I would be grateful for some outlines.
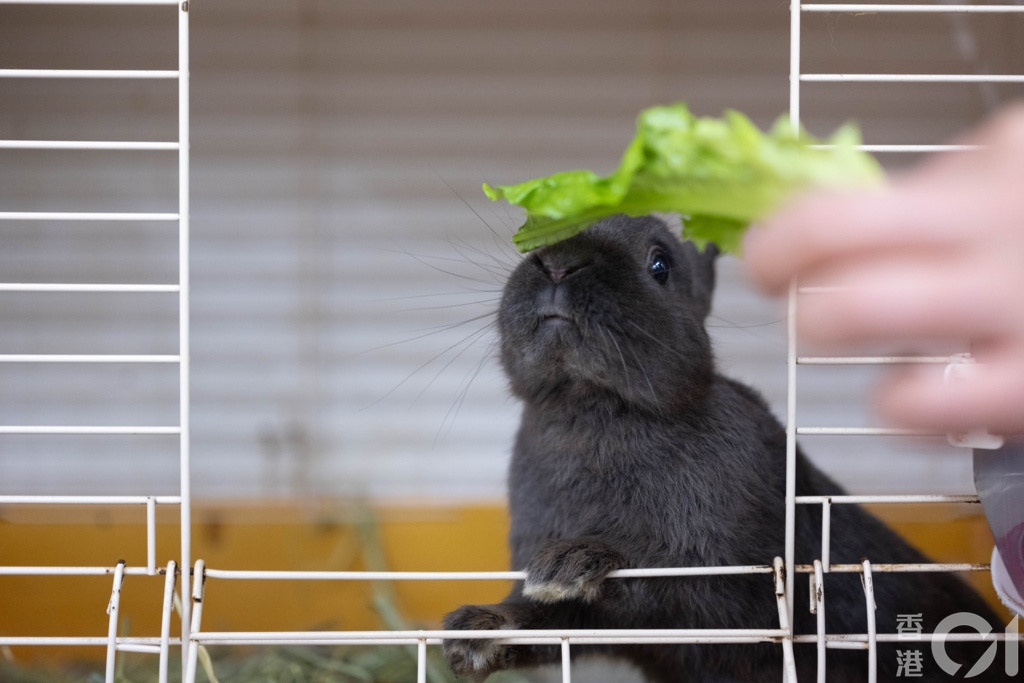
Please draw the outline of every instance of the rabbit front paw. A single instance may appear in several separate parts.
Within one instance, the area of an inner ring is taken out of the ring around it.
[[[527,575],[523,588],[523,595],[538,602],[551,603],[570,600],[595,601],[601,593],[604,578],[611,572],[626,566],[624,558],[615,550],[600,540],[588,538],[575,539],[555,539],[544,545],[531,561],[526,570]]]
[[[464,639],[446,639],[443,644],[443,650],[451,669],[456,675],[467,677],[475,681],[483,681],[490,673],[510,668],[514,665],[515,650],[490,638],[466,638]],[[444,630],[477,631],[512,630],[520,627],[502,605],[464,605],[444,617]]]

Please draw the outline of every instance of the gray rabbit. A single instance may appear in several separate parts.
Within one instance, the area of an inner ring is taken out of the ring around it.
[[[711,307],[717,250],[682,242],[658,218],[616,216],[596,223],[580,235],[527,255],[507,281],[498,314],[502,362],[513,392],[524,404],[509,476],[511,565],[527,575],[499,605],[466,605],[445,616],[445,629],[779,628],[771,575],[603,580],[609,572],[621,568],[771,564],[784,546],[785,432],[754,390],[717,373],[705,321]],[[573,646],[574,654],[597,653],[631,660],[650,681],[779,681],[783,654],[778,643],[750,644]],[[1005,623],[960,578],[940,573],[875,573],[878,631],[894,633],[898,614],[920,614],[926,634],[945,616],[964,611],[982,615],[998,633]],[[870,514],[853,505],[836,505],[832,511],[831,562],[919,563],[928,560]],[[556,646],[507,645],[480,639],[446,640],[447,659],[455,673],[480,681],[496,670],[558,662]],[[828,632],[864,633],[867,629],[864,594],[858,574],[829,574],[826,583]],[[797,563],[810,563],[820,545],[820,510],[815,506],[797,506]],[[862,651],[828,650],[828,681],[867,681],[867,655]],[[840,495],[844,491],[798,453],[797,494]],[[898,670],[898,644],[881,644],[877,656],[879,681],[894,681],[905,673]],[[816,632],[807,605],[807,577],[797,578],[796,630],[803,633]],[[988,644],[946,644],[962,674],[981,656]],[[796,644],[795,650],[800,680],[814,680],[815,646]],[[922,681],[951,680],[931,658],[928,641],[913,644],[926,652]],[[1000,656],[980,680],[1007,680]]]

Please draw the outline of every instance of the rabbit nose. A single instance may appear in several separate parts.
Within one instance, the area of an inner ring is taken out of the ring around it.
[[[558,283],[565,279],[570,274],[570,269],[566,268],[546,268],[548,275],[554,283]]]
[[[542,269],[553,283],[558,284],[574,273],[584,268],[587,264],[586,260],[582,259],[574,259],[554,258],[553,255],[547,255],[548,259],[543,256],[539,257],[540,264]]]

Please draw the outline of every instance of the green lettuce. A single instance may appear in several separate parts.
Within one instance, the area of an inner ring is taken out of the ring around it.
[[[623,155],[619,167],[607,177],[585,170],[567,171],[513,185],[492,187],[484,183],[483,190],[491,200],[504,199],[527,210],[526,220],[512,239],[522,253],[572,237],[595,221],[613,214],[643,215],[653,212],[682,214],[684,221],[683,236],[701,245],[714,241],[725,252],[739,253],[743,234],[749,224],[770,212],[795,191],[812,186],[879,185],[884,175],[873,157],[859,150],[860,136],[855,126],[845,125],[824,143],[793,127],[784,116],[765,134],[746,117],[735,111],[726,111],[722,118],[695,117],[683,103],[646,109],[637,118],[637,133]]]

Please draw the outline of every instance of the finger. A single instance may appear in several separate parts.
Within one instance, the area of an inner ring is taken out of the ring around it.
[[[1002,281],[1003,274],[995,268],[986,268],[983,261],[957,255],[958,261],[943,255],[918,255],[912,258],[898,252],[888,257],[856,262],[827,271],[828,281],[841,287],[838,291],[801,295],[797,310],[797,330],[802,339],[813,343],[855,346],[867,344],[933,340],[963,340],[1010,334],[1021,322],[1014,306],[1008,311],[1005,298],[1019,291]]]
[[[877,397],[879,411],[891,422],[907,427],[951,432],[966,431],[983,427],[996,434],[1009,435],[1024,435],[1024,349],[1012,353],[1008,350],[975,366],[970,379],[952,382],[945,381],[941,368],[915,367],[893,374],[880,386]]]
[[[1024,101],[1005,108],[998,115],[950,142],[955,145],[962,145],[973,149],[934,155],[927,158],[908,175],[909,180],[927,183],[942,182],[953,184],[970,184],[979,177],[998,182],[1000,179],[1020,183],[1012,177],[1014,166],[1019,174],[1023,168],[1020,151],[1024,150]],[[1006,163],[1009,176],[1002,171],[996,170]]]
[[[840,248],[836,243],[849,233],[858,222],[874,223],[874,215],[879,213],[875,206],[880,200],[873,195],[865,197],[863,193],[845,193],[832,192],[804,196],[750,229],[744,241],[744,261],[753,280],[763,289],[771,293],[781,293],[792,278]]]
[[[911,186],[868,191],[823,193],[806,196],[768,219],[749,233],[744,245],[744,258],[750,275],[757,284],[768,292],[782,292],[792,278],[836,260],[868,253],[903,248],[959,245],[971,237],[973,224],[964,217],[976,216],[976,203],[954,192],[935,192],[926,187]]]

